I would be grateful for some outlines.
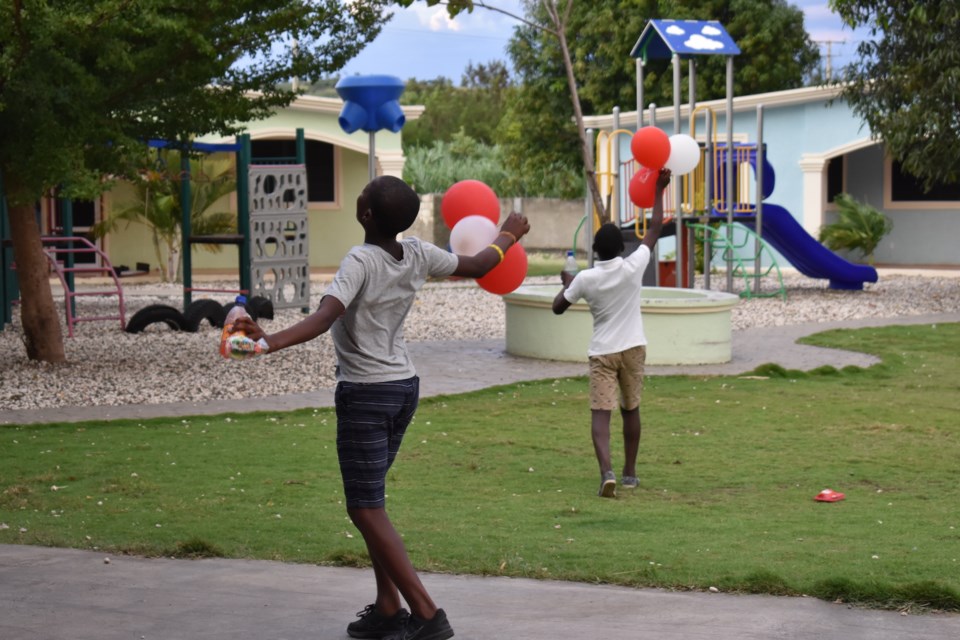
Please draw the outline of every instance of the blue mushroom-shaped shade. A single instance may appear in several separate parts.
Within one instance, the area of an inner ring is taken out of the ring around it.
[[[405,88],[404,82],[397,77],[385,75],[372,75],[368,76],[354,76],[343,78],[337,82],[335,89],[344,102],[338,121],[342,129],[349,134],[361,129],[367,132],[374,132],[385,129],[395,133],[400,131],[405,123],[405,117],[398,101]]]

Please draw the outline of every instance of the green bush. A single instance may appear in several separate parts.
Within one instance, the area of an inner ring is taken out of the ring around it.
[[[467,179],[474,179],[483,182],[489,186],[499,195],[505,196],[512,195],[504,191],[506,177],[499,147],[479,142],[460,131],[450,142],[436,141],[429,146],[416,146],[409,149],[404,169],[404,180],[413,186],[418,193],[443,193],[454,183]]]
[[[838,220],[821,228],[819,238],[830,250],[860,251],[870,265],[874,263],[873,252],[884,236],[892,230],[893,224],[885,215],[870,205],[859,202],[847,194],[840,194],[834,200],[839,209]]]
[[[572,198],[583,197],[584,185],[581,171],[568,168],[558,163],[543,171],[515,172],[508,168],[503,149],[500,145],[491,145],[480,142],[461,131],[448,142],[434,141],[430,146],[413,146],[405,151],[407,157],[403,178],[419,193],[443,193],[453,184],[461,180],[472,179],[482,181],[493,189],[500,197],[549,197]]]

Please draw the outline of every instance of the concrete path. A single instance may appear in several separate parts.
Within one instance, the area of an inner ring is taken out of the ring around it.
[[[341,640],[354,613],[371,600],[373,577],[369,570],[238,560],[181,560],[107,556],[97,552],[0,545],[0,639],[18,640]],[[960,637],[960,614],[901,615],[897,612],[862,610],[812,599],[664,591],[521,579],[425,574],[422,580],[448,614],[457,636],[465,640],[605,640],[619,638],[662,640],[955,640]]]
[[[894,319],[873,318],[850,321],[759,328],[732,332],[732,362],[715,365],[651,366],[647,368],[648,375],[738,375],[752,370],[762,364],[774,362],[789,369],[810,370],[824,365],[843,366],[869,366],[879,361],[872,355],[796,344],[801,337],[836,328],[851,328],[897,324],[916,324],[960,322],[960,312],[930,316],[912,316]],[[587,364],[530,359],[506,354],[504,341],[500,339],[463,342],[418,342],[408,344],[421,381],[422,397],[460,393],[527,380],[588,375]],[[146,418],[169,416],[210,415],[237,411],[237,400],[215,400],[202,403],[137,404],[124,406],[74,407],[32,410],[0,411],[0,425]],[[306,408],[333,406],[333,389],[308,393],[252,398],[242,402],[243,411],[282,411]]]
[[[108,556],[97,552],[0,544],[0,640],[341,640],[354,613],[372,600],[373,578],[369,570],[238,560],[182,560]],[[812,599],[676,592],[518,579],[426,574],[423,581],[449,616],[459,639],[567,640],[627,638],[666,640],[955,640],[960,637],[960,614],[902,615],[896,612],[862,610]],[[425,396],[456,393],[525,380],[586,375],[586,364],[537,361],[505,355],[502,340],[464,343],[419,343],[412,345]],[[874,364],[875,359],[868,355],[797,345],[796,338],[835,327],[960,322],[960,314],[883,319],[750,330],[734,333],[733,363],[698,367],[651,367],[650,374],[737,375],[769,361],[804,371],[828,364],[838,366]],[[236,402],[200,404],[187,403],[104,408],[0,412],[0,424],[210,414],[236,410]],[[249,400],[243,408],[274,411],[332,405],[331,391]]]

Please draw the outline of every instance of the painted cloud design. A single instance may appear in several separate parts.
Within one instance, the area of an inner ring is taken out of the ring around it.
[[[684,42],[684,45],[692,49],[701,50],[715,50],[724,48],[724,43],[711,39],[699,34],[693,34],[688,40]]]
[[[676,25],[671,25],[666,29],[666,33],[670,35],[677,36],[681,36],[686,34],[686,31],[680,27]]]
[[[707,25],[702,28],[701,33],[707,36],[718,36],[722,34],[722,31],[712,26]]]

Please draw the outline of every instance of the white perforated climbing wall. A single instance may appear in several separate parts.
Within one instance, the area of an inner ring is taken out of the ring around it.
[[[270,299],[275,308],[308,308],[310,287],[307,204],[308,200],[306,170],[305,165],[251,165],[249,169],[250,209],[250,243],[252,296],[261,296]]]

